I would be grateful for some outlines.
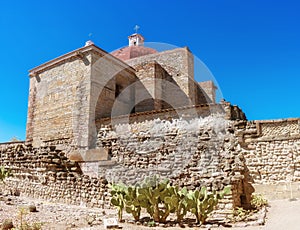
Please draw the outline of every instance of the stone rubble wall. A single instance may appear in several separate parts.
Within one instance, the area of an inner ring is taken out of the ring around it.
[[[297,119],[288,119],[288,120],[268,121],[260,121],[256,124],[258,124],[258,130],[260,135],[265,137],[284,136],[288,136],[295,135],[299,134],[299,120]]]
[[[185,119],[191,119],[195,117],[205,117],[209,116],[213,114],[222,114],[228,120],[246,120],[246,116],[238,106],[231,105],[229,102],[223,102],[220,104],[205,104],[189,106],[176,108],[176,109],[172,108],[142,112],[139,112],[128,115],[114,117],[110,118],[111,117],[101,119],[97,119],[95,123],[98,131],[101,126],[123,123],[127,124],[127,123],[131,124],[136,122],[139,123],[156,119],[171,121],[172,119],[177,118],[183,117]]]
[[[128,115],[115,117],[111,118],[105,118],[96,120],[96,126],[98,131],[101,126],[106,125],[124,123],[141,123],[144,121],[148,121],[156,119],[166,120],[169,121],[175,118],[185,117],[187,119],[191,119],[194,117],[198,116],[202,117],[206,117],[213,113],[216,114],[224,114],[224,110],[222,106],[218,104],[204,104],[202,105],[192,106],[177,108],[175,109],[171,108],[167,109],[155,110],[143,112],[139,112]]]
[[[240,122],[236,124],[237,133],[237,137],[243,149],[243,154],[245,158],[247,166],[254,183],[257,184],[277,184],[283,182],[300,182],[300,138],[299,119],[288,119],[284,120],[261,121],[247,122]]]
[[[243,205],[249,205],[250,196],[252,192],[247,181],[247,172],[244,167],[244,160],[238,148],[238,144],[232,133],[233,129],[231,126],[232,122],[224,119],[222,115],[216,115],[203,118],[195,118],[189,121],[182,119],[174,119],[170,121],[157,119],[129,124],[117,124],[113,126],[103,126],[99,129],[97,148],[105,148],[109,150],[110,156],[108,160],[99,164],[99,176],[107,178],[108,181],[127,184],[135,184],[141,181],[148,176],[160,175],[160,177],[170,179],[173,184],[177,184],[182,187],[185,186],[189,189],[195,189],[205,185],[210,190],[215,190],[219,191],[228,185],[232,185],[232,194],[226,200],[221,202],[220,207],[217,212],[220,218],[232,214],[232,208]]]
[[[14,176],[6,180],[5,188],[12,191],[18,190],[23,195],[47,200],[55,202],[62,202],[70,204],[105,207],[109,207],[109,198],[107,195],[107,180],[103,178],[91,178],[82,174],[81,170],[77,163],[68,160],[65,153],[54,146],[42,147],[37,149],[30,146],[26,146],[22,141],[17,143],[5,143],[0,145],[0,165],[11,169]]]

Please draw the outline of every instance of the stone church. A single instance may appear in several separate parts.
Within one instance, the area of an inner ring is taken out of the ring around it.
[[[109,53],[98,47],[91,41],[86,42],[85,46],[56,58],[30,70],[30,83],[26,137],[26,141],[36,147],[57,140],[64,140],[75,149],[87,150],[95,148],[97,130],[101,125],[100,119],[143,113],[150,111],[161,111],[199,105],[216,103],[215,94],[216,87],[212,81],[198,83],[194,79],[194,64],[193,55],[187,47],[158,52],[157,50],[144,46],[144,38],[141,34],[135,33],[128,37],[129,42],[128,46]]]
[[[220,191],[227,185],[231,185],[231,195],[221,202],[216,211],[218,220],[231,217],[233,209],[240,207],[249,207],[253,191],[265,194],[269,197],[289,198],[291,193],[285,189],[288,182],[296,197],[300,197],[300,119],[248,121],[240,108],[224,101],[217,103],[215,94],[216,88],[212,81],[197,83],[194,79],[194,64],[193,55],[187,47],[173,49],[161,52],[144,46],[144,36],[136,33],[128,37],[129,45],[111,53],[104,51],[90,41],[83,47],[61,56],[30,70],[30,85],[28,109],[26,142],[0,143],[0,164],[8,168],[12,168],[15,176],[8,181],[9,188],[19,188],[22,194],[36,198],[79,205],[83,202],[91,207],[109,207],[110,200],[107,183],[135,184],[148,176],[158,175],[163,178],[168,178],[175,184],[192,190],[205,186],[210,190]]]

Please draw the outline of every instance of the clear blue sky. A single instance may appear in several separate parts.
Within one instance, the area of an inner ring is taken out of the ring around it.
[[[25,134],[28,93],[28,70],[58,56],[83,46],[90,33],[95,44],[107,51],[112,51],[127,44],[127,36],[133,33],[133,27],[137,24],[141,26],[140,32],[144,35],[149,42],[163,42],[179,46],[188,46],[194,54],[206,64],[216,79],[226,100],[238,105],[243,109],[249,119],[270,119],[294,117],[300,117],[299,96],[300,72],[300,3],[296,0],[211,0],[150,0],[137,1],[133,0],[106,1],[94,0],[74,0],[28,1],[0,0],[0,40],[1,52],[0,61],[1,65],[0,72],[1,79],[0,90],[1,103],[0,118],[0,142],[7,141],[15,136],[24,140]]]

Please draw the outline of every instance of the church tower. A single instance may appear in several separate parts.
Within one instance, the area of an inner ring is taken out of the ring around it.
[[[129,47],[134,46],[143,46],[144,44],[144,40],[145,40],[143,36],[141,34],[135,33],[133,34],[129,36],[128,35],[129,43]]]

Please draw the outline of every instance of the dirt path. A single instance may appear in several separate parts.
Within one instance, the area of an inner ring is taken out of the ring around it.
[[[106,218],[116,217],[117,215],[116,210],[110,210],[94,209],[83,207],[69,205],[46,203],[48,202],[27,198],[12,197],[10,201],[0,201],[0,223],[5,219],[9,218],[13,219],[15,224],[18,224],[18,211],[20,207],[35,203],[39,212],[30,214],[25,218],[30,222],[41,222],[48,223],[41,228],[54,230],[59,229],[65,230],[66,229],[104,229],[102,220]],[[264,226],[245,226],[245,223],[239,223],[239,227],[229,228],[211,226],[211,229],[221,229],[244,230],[300,230],[300,223],[297,222],[300,220],[300,200],[295,201],[281,200],[277,200],[275,201],[270,201],[270,206],[268,209],[266,222]],[[120,229],[127,230],[156,230],[167,229],[163,227],[146,227],[139,225],[124,223],[120,223]],[[183,229],[203,229],[203,227],[194,227],[192,228],[186,227]],[[170,230],[180,230],[180,227],[169,227]],[[130,214],[124,214],[125,219],[131,219]],[[93,222],[93,228],[88,224],[89,220]]]
[[[265,228],[261,228],[261,229],[276,230],[278,229],[283,230],[281,229],[288,230],[299,230],[300,228],[300,200],[294,201],[282,200],[279,200],[275,201],[271,201],[269,211],[267,215],[266,225]]]
[[[240,228],[233,228],[231,229],[238,230],[273,230],[299,230],[300,228],[300,200],[294,201],[290,201],[286,199],[284,200],[277,200],[271,201],[269,202],[270,206],[268,209],[267,215],[266,222],[264,226],[257,226],[249,227],[251,226]]]
[[[269,202],[270,207],[268,209],[266,221],[265,225],[261,226],[243,226],[242,227],[243,223],[241,223],[241,227],[227,228],[224,227],[214,228],[211,229],[217,229],[248,230],[300,230],[300,200],[295,201],[281,200],[275,200]],[[149,228],[137,226],[132,225],[130,229],[128,226],[124,225],[124,229],[138,230],[139,229],[153,229],[151,230],[158,229],[166,229],[164,228]],[[172,230],[178,230],[183,228],[178,228],[169,228]],[[202,229],[200,228],[184,228],[187,229]]]

